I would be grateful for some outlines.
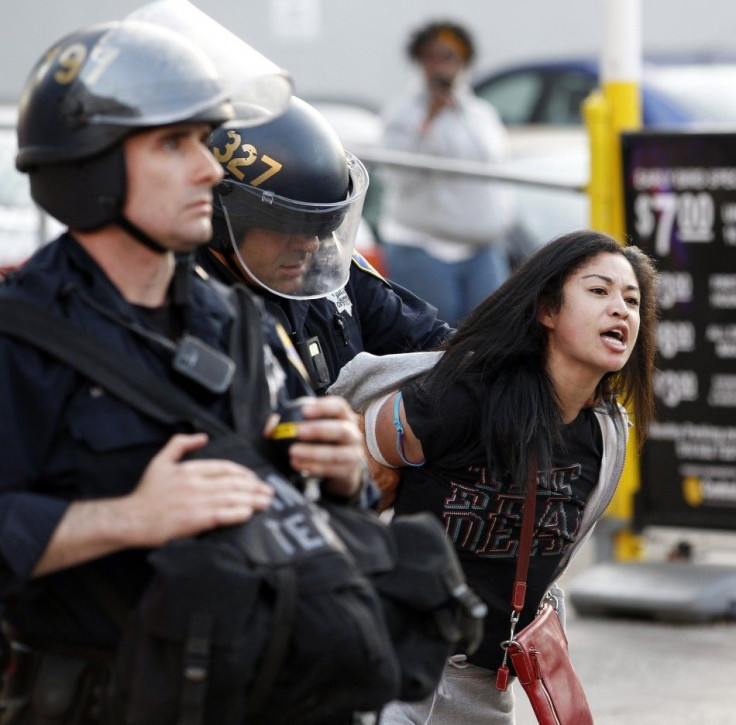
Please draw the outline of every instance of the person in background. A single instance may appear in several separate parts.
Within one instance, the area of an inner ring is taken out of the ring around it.
[[[430,510],[443,522],[461,560],[469,584],[489,606],[482,645],[472,654],[455,652],[434,695],[421,703],[390,703],[382,714],[381,725],[400,723],[449,723],[510,725],[514,722],[512,689],[497,690],[494,677],[505,656],[501,644],[510,637],[511,592],[515,574],[525,489],[533,472],[538,484],[533,546],[527,581],[526,603],[517,626],[517,632],[530,623],[546,593],[552,589],[564,624],[564,597],[555,583],[610,502],[624,467],[629,423],[622,402],[633,405],[637,444],[643,444],[653,413],[653,378],[657,322],[656,273],[652,260],[636,247],[624,247],[606,234],[588,230],[565,235],[540,248],[494,293],[476,309],[445,347],[441,357],[429,356],[429,369],[392,390],[388,378],[399,357],[404,368],[393,372],[407,378],[407,358],[427,358],[426,354],[377,359],[361,356],[347,366],[332,389],[365,413],[365,435],[371,454],[383,465],[403,471],[394,505],[395,517]]]
[[[454,325],[509,276],[508,239],[515,221],[515,199],[508,190],[496,183],[429,171],[386,170],[383,203],[379,227],[379,238],[383,243],[389,277],[437,307],[442,318]],[[508,156],[508,140],[505,128],[492,106],[472,93],[464,73],[476,55],[473,41],[466,28],[449,21],[431,22],[415,32],[408,45],[408,55],[422,70],[422,88],[415,93],[388,106],[384,116],[382,144],[385,148],[445,158],[467,159],[480,162],[498,163]]]
[[[227,284],[244,283],[265,300],[265,306],[293,343],[308,374],[310,386],[321,395],[336,378],[341,368],[362,350],[380,354],[425,350],[438,346],[453,330],[437,316],[437,310],[402,287],[383,278],[354,248],[369,178],[363,163],[343,148],[334,130],[316,109],[295,96],[285,113],[262,125],[225,124],[211,136],[210,145],[226,176],[216,189],[213,239],[197,251],[197,261],[210,275]]]
[[[26,84],[19,112],[17,168],[29,174],[33,200],[69,228],[0,284],[0,298],[40,307],[74,325],[91,340],[189,396],[228,426],[235,425],[236,411],[260,435],[271,415],[272,380],[265,380],[247,401],[226,376],[190,375],[188,366],[174,366],[172,351],[184,337],[196,341],[200,357],[246,359],[245,336],[235,332],[250,323],[230,297],[189,263],[192,250],[211,238],[212,190],[224,174],[206,144],[213,128],[234,116],[229,89],[210,57],[184,35],[158,24],[129,20],[87,27],[62,38],[37,62]],[[206,445],[209,437],[192,426],[164,424],[113,395],[65,363],[9,335],[0,334],[0,562],[0,625],[12,641],[11,652],[2,651],[3,687],[0,722],[17,724],[106,722],[103,697],[120,631],[105,596],[133,608],[152,576],[147,554],[170,541],[245,521],[271,503],[273,490],[245,466],[215,458],[187,459]],[[298,441],[287,452],[293,469],[324,480],[329,493],[348,499],[360,492],[364,449],[356,419],[344,401],[328,396],[305,405]]]

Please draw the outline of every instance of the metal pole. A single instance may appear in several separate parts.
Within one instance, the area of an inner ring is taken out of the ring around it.
[[[620,135],[622,131],[637,130],[641,125],[641,106],[639,85],[641,78],[641,17],[640,0],[606,0],[605,13],[605,34],[600,71],[600,89],[592,94],[583,104],[583,112],[589,136],[591,167],[588,191],[591,204],[591,226],[614,236],[621,242],[625,241],[625,226]]]
[[[586,191],[585,185],[560,179],[543,178],[538,175],[507,169],[501,164],[492,165],[485,162],[436,156],[411,152],[384,149],[373,146],[351,147],[350,151],[355,154],[365,163],[372,163],[385,167],[461,176],[469,178],[485,179],[491,181],[504,182],[544,189],[581,193]]]
[[[638,130],[641,126],[641,112],[640,85],[642,69],[641,0],[607,0],[606,15],[607,28],[601,65],[601,79],[604,96],[610,109],[610,165],[612,190],[611,197],[611,234],[621,241],[625,241],[625,219],[623,199],[623,180],[620,137],[623,131]]]
[[[641,12],[640,0],[606,0],[605,19],[605,35],[600,74],[601,89],[586,99],[583,109],[590,140],[591,160],[590,182],[588,190],[591,204],[591,226],[608,233],[625,244],[624,184],[621,153],[621,132],[640,129],[641,125],[640,85],[642,66]],[[607,511],[609,530],[613,538],[613,554],[617,560],[630,560],[642,557],[642,539],[631,532],[629,525],[632,520],[634,492],[640,487],[639,459],[632,436],[627,453],[627,463],[617,491]]]

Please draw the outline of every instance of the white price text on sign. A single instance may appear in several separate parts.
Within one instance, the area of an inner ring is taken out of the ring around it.
[[[685,243],[708,243],[714,240],[715,204],[712,194],[706,192],[660,192],[656,193],[638,193],[634,200],[635,226],[637,234],[642,238],[649,238],[654,234],[654,251],[660,256],[666,256],[670,252],[672,235],[676,230],[681,241]]]

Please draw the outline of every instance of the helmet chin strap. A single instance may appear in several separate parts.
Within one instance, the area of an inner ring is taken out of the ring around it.
[[[175,266],[174,275],[171,287],[171,300],[175,308],[179,309],[182,316],[189,302],[189,267],[191,259],[191,254],[175,254]],[[142,245],[159,254],[166,254],[169,250],[154,240],[147,234],[120,213],[117,218],[116,223]]]
[[[134,224],[122,214],[119,214],[115,220],[118,225],[140,243],[151,250],[160,254],[164,254],[170,251],[152,238],[136,225]]]

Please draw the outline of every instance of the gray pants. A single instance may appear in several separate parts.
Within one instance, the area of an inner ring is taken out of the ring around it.
[[[381,713],[380,725],[514,725],[514,698],[511,686],[514,677],[509,677],[509,685],[506,691],[497,691],[495,672],[468,663],[464,655],[457,655],[450,658],[437,688],[434,693],[424,700],[412,703],[396,701],[389,703]]]

